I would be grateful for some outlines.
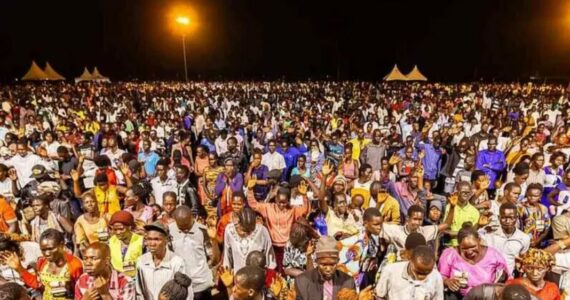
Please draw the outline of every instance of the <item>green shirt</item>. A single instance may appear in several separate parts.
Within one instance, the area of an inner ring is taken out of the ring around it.
[[[450,228],[451,232],[458,232],[462,227],[465,222],[471,222],[475,227],[478,223],[480,216],[479,210],[469,203],[463,207],[456,205],[454,211],[453,221]],[[450,246],[458,246],[457,238],[453,238],[450,242]],[[446,206],[444,220],[446,219],[450,208],[449,204]]]

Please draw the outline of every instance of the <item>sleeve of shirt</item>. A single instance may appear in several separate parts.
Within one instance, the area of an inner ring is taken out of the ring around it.
[[[136,298],[139,299],[144,299],[143,296],[143,280],[144,282],[143,272],[141,268],[140,261],[140,257],[137,262],[136,270],[135,289]]]
[[[2,216],[6,223],[13,223],[17,221],[17,218],[14,210],[7,201],[4,201],[2,205]]]
[[[375,296],[381,299],[385,299],[387,298],[388,290],[390,289],[389,284],[390,272],[390,268],[386,268],[382,274],[381,273],[380,279],[377,284],[375,290]]]
[[[435,288],[436,288],[434,300],[437,299],[444,299],[444,288],[443,279],[441,275],[439,274],[437,274],[437,279],[435,284],[436,284]]]
[[[247,201],[249,206],[255,211],[261,214],[263,218],[267,218],[267,206],[271,204],[265,203],[260,203],[255,199],[254,195],[253,190],[248,190],[247,195]]]
[[[130,278],[124,277],[125,281],[123,286],[121,290],[120,297],[118,300],[134,300],[136,292],[135,294],[134,280]]]
[[[442,277],[449,278],[451,277],[451,273],[454,253],[456,250],[452,248],[447,248],[449,249],[444,250],[440,258],[440,260],[438,266],[439,273],[440,273]]]
[[[224,241],[223,262],[223,266],[233,268],[230,257],[232,255],[231,252],[231,240],[229,237],[229,231],[227,227],[226,228],[224,235]]]
[[[74,298],[77,300],[81,300],[83,299],[83,295],[80,288],[81,283],[82,282],[78,281],[75,286]]]
[[[264,228],[265,229],[263,232],[264,246],[266,254],[267,262],[268,269],[275,269],[277,265],[276,264],[276,259],[274,251],[272,244],[271,239],[267,230]]]
[[[75,238],[76,244],[80,244],[85,240],[87,240],[85,231],[84,231],[83,227],[79,221],[76,221],[74,225],[74,231],[76,239]]]

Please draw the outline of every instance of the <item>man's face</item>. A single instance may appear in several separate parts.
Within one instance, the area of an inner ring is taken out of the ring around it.
[[[458,191],[458,200],[459,204],[463,205],[467,204],[472,195],[472,192],[470,187],[466,185],[461,185]]]
[[[244,276],[236,276],[234,280],[234,286],[232,290],[232,295],[233,299],[238,300],[246,300],[253,299],[255,292],[253,289],[249,289],[243,286],[242,286],[245,280]]]
[[[418,228],[422,225],[424,216],[424,214],[420,212],[414,212],[411,217],[408,217],[407,222],[406,221],[408,229],[410,232],[414,232],[418,230]]]
[[[227,145],[228,151],[233,152],[236,148],[237,150],[237,143],[234,139],[230,139],[227,141]]]
[[[545,159],[544,161],[544,156],[538,156],[533,162],[535,166],[539,169],[543,167],[544,165]]]
[[[28,149],[26,145],[18,144],[17,147],[17,152],[21,157],[25,157],[27,155]]]
[[[516,203],[521,193],[521,188],[516,186],[506,192],[506,198],[509,202],[514,203]]]
[[[149,231],[145,234],[145,245],[149,251],[153,254],[160,252],[165,250],[168,242],[167,238],[163,233],[153,230]]]
[[[380,216],[374,216],[376,217],[372,217],[370,220],[366,220],[365,219],[364,224],[366,231],[373,235],[379,235],[381,230],[382,224],[382,217]]]
[[[187,179],[188,175],[187,175],[185,170],[181,168],[176,168],[176,178],[177,182],[181,183],[185,181]]]
[[[83,260],[83,264],[84,270],[88,275],[92,276],[96,276],[100,275],[104,272],[106,268],[109,268],[109,257],[103,257],[102,252],[97,249],[92,248],[88,248],[85,253]]]
[[[418,281],[422,281],[424,280],[430,275],[434,268],[435,262],[428,263],[424,263],[421,259],[412,259],[410,263],[410,272],[413,278]]]
[[[441,217],[442,213],[437,207],[431,207],[429,211],[429,213],[428,217],[430,221],[435,222],[439,222]]]
[[[496,150],[497,142],[495,139],[489,139],[488,142],[488,150],[490,151],[494,151]]]
[[[320,257],[322,258],[317,258],[318,270],[321,275],[325,281],[331,280],[333,277],[336,270],[339,259],[334,257]]]
[[[64,252],[63,245],[64,244],[58,244],[52,239],[47,238],[49,239],[44,239],[40,240],[40,249],[42,253],[43,256],[50,262],[56,262],[62,257]]]
[[[165,166],[163,165],[157,165],[156,167],[156,171],[158,176],[163,179],[166,178],[167,174],[167,171]]]
[[[500,224],[504,232],[511,232],[515,229],[517,218],[517,213],[515,209],[503,209],[505,210],[500,211]]]
[[[273,142],[269,143],[269,146],[268,146],[270,153],[274,153],[276,149],[276,144]]]
[[[148,140],[144,140],[143,143],[143,150],[146,152],[150,151],[151,147],[151,142]]]

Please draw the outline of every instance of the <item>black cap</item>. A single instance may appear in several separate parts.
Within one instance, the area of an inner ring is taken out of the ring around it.
[[[39,165],[34,165],[32,169],[32,175],[29,177],[32,178],[39,179],[44,177],[48,175],[47,170],[43,165],[41,165],[37,164]]]

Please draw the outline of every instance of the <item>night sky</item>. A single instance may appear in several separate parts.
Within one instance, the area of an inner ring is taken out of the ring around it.
[[[450,1],[331,1],[309,0],[215,0],[180,1],[146,0],[57,0],[51,1],[1,0],[0,5],[0,80],[7,82],[23,75],[34,58],[41,66],[48,60],[55,69],[68,78],[78,76],[85,66],[98,66],[101,72],[113,80],[134,79],[183,79],[183,65],[181,38],[169,31],[167,24],[168,9],[177,3],[187,4],[197,12],[196,29],[187,39],[190,78],[195,79],[318,79],[329,78],[378,80],[397,62],[403,72],[409,72],[415,63],[431,80],[454,81],[469,81],[482,78],[486,80],[523,80],[533,75],[568,77],[570,72],[570,1],[532,0]]]

